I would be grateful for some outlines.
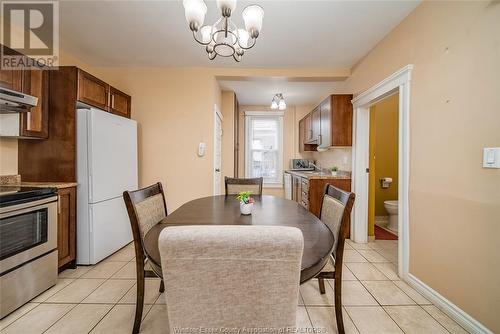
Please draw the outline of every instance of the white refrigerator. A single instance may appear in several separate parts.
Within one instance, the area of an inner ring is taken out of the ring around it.
[[[135,121],[96,109],[77,109],[77,180],[78,184],[77,197],[77,264],[88,265],[97,263],[132,241],[132,235],[130,223],[122,195],[124,190],[136,190],[138,186],[137,143],[137,125]]]

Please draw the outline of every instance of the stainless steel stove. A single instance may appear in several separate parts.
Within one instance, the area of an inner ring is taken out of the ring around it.
[[[56,283],[57,277],[57,226],[58,204],[57,190],[52,188],[41,188],[10,186],[0,186],[0,289],[2,293],[0,300],[0,318],[4,317]]]

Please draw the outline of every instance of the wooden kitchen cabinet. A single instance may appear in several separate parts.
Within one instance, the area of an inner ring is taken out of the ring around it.
[[[307,141],[308,144],[318,144],[319,142],[321,127],[321,118],[320,109],[321,108],[317,107],[311,112],[311,131],[310,129],[311,136],[310,140]]]
[[[0,87],[20,92],[37,97],[38,101],[37,106],[30,108],[28,112],[23,112],[19,113],[19,131],[16,136],[23,138],[37,138],[44,139],[48,137],[48,120],[49,114],[48,110],[49,106],[48,101],[49,77],[48,70],[44,69],[37,69],[22,68],[13,70],[0,70]],[[15,51],[5,46],[1,46],[5,54],[26,57]],[[28,59],[24,61],[28,64]]]
[[[78,68],[78,79],[77,100],[89,105],[114,114],[128,118],[130,118],[131,112],[131,97],[123,92],[111,86],[105,82],[90,74]]]
[[[0,87],[8,89],[17,91],[21,91],[22,89],[22,75],[23,71],[21,70],[0,70]]]
[[[131,105],[131,97],[128,95],[120,91],[113,87],[110,87],[110,93],[109,109],[108,109],[111,113],[119,115],[130,119]]]
[[[352,99],[352,94],[335,94],[328,97],[324,100],[312,111],[301,120],[303,132],[303,143],[300,142],[301,138],[299,137],[299,148],[305,151],[313,151],[317,148],[340,147],[352,146],[352,118],[353,110],[351,101]]]
[[[110,88],[108,84],[101,80],[80,69],[78,71],[78,84],[77,99],[82,102],[94,106],[103,110],[107,110],[109,103],[109,90]]]
[[[74,268],[76,267],[76,187],[58,189],[58,231],[57,235],[58,255],[58,266],[60,269],[69,267]]]
[[[328,183],[342,190],[350,192],[351,188],[351,178],[335,178],[331,177],[321,178],[309,178],[296,175],[294,173],[290,173],[292,177],[292,199],[303,206],[318,217],[320,216],[321,205],[325,188]]]
[[[320,134],[318,142],[318,147],[323,148],[329,147],[331,144],[331,121],[332,117],[331,112],[332,111],[331,107],[330,98],[326,98],[319,106],[320,114]]]
[[[49,98],[48,94],[49,88],[49,75],[48,70],[38,70],[27,70],[23,71],[23,92],[38,98],[37,106],[31,107],[29,112],[20,113],[20,136],[24,138],[38,138],[43,139],[48,138],[49,132]]]

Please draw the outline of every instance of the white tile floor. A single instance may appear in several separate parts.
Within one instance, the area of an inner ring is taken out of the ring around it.
[[[129,245],[96,266],[82,267],[62,272],[56,285],[10,315],[0,321],[0,333],[131,333],[135,309],[135,263],[133,246]],[[346,333],[467,333],[461,327],[404,282],[399,280],[396,272],[397,242],[380,240],[366,244],[355,244],[349,240],[346,245],[344,261],[342,296],[344,321]],[[333,281],[328,281],[326,295],[319,294],[317,280],[311,280],[301,286],[297,319],[298,326],[302,328],[320,328],[322,333],[337,333],[333,297]],[[159,279],[146,279],[146,289],[145,304],[141,333],[167,333],[165,297],[158,292]]]

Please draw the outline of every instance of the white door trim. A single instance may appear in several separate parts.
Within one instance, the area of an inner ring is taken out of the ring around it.
[[[222,114],[217,105],[218,104],[214,104],[214,123],[213,146],[214,147],[213,154],[213,194],[216,195],[220,193],[222,188],[221,189],[222,179],[222,175],[221,173],[220,183],[221,184],[217,185],[216,172],[216,158],[217,152],[216,153],[217,142],[216,144],[217,138],[217,133],[215,132],[217,124],[217,118],[219,118],[221,122],[221,137],[222,135],[222,126],[223,118]],[[221,166],[219,166],[219,169],[222,169],[222,137],[221,139]],[[219,172],[222,173],[222,170]]]
[[[354,112],[353,119],[353,189],[356,194],[356,199],[353,212],[353,223],[351,227],[351,234],[355,242],[366,243],[368,239],[368,174],[366,170],[369,164],[369,110],[371,105],[395,93],[399,93],[399,162],[398,171],[399,175],[398,190],[398,228],[399,232],[398,251],[398,272],[400,277],[406,280],[408,279],[409,259],[409,207],[408,198],[409,176],[409,126],[410,84],[413,65],[407,65],[379,83],[357,96],[352,100]]]

